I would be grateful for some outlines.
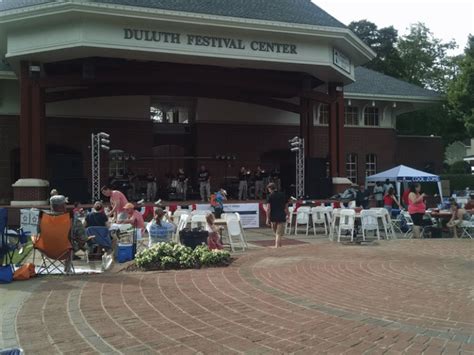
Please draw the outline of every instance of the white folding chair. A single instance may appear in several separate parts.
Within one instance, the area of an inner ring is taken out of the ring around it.
[[[331,212],[331,222],[329,234],[329,239],[333,241],[334,239],[334,237],[337,233],[336,229],[338,225],[337,222],[339,221],[340,217],[340,213],[341,209],[339,208],[333,208],[333,209]]]
[[[462,233],[460,237],[462,238],[466,237],[467,238],[474,239],[474,214],[469,221],[463,221],[460,226]]]
[[[306,236],[308,236],[309,230],[310,220],[309,215],[310,217],[310,207],[299,207],[296,213],[295,226],[295,235],[299,234],[298,233],[298,226],[301,225],[306,225]]]
[[[400,216],[401,214],[401,218],[404,218],[406,225],[408,228],[408,230],[404,233],[403,237],[408,239],[413,237],[413,229],[414,223],[410,215],[407,211],[401,211]]]
[[[289,215],[289,217],[287,221],[286,221],[284,234],[287,235],[291,234],[292,227],[294,216],[294,207],[288,207]]]
[[[237,220],[239,224],[241,231],[241,232],[245,246],[246,247],[248,247],[244,229],[242,224],[241,217],[239,213],[235,212],[236,213],[223,213],[220,217],[227,221],[226,222],[230,220]]]
[[[341,209],[340,214],[339,220],[338,235],[338,242],[340,242],[341,235],[342,231],[349,231],[350,235],[351,241],[353,241],[354,228],[355,222],[355,210],[351,209]]]
[[[350,201],[348,204],[348,208],[352,209],[356,208],[356,201]]]
[[[200,227],[203,228],[205,227],[207,223],[206,219],[206,215],[200,214],[196,214],[191,216],[191,229],[198,228]]]
[[[226,220],[229,243],[231,247],[232,252],[234,252],[236,247],[241,247],[244,252],[247,245],[244,235],[243,235],[240,221],[236,218],[228,218]]]
[[[210,210],[195,210],[191,212],[192,216],[199,215],[203,215],[205,216],[213,212]]]
[[[311,216],[313,228],[315,238],[317,234],[316,230],[316,226],[319,225],[323,225],[324,227],[325,234],[327,237],[328,233],[328,227],[326,219],[326,208],[321,206],[317,206],[319,207],[315,207],[311,208]]]
[[[181,215],[190,215],[190,211],[188,210],[178,209],[180,210],[176,210],[173,215],[173,221],[176,223],[178,223],[180,219]]]
[[[188,221],[190,217],[190,214],[181,214],[177,225],[176,232],[174,236],[174,242],[180,244],[180,234],[179,236],[180,231],[181,231],[186,228]]]
[[[379,215],[377,211],[373,210],[362,210],[361,213],[361,226],[363,239],[365,242],[366,238],[366,233],[371,231],[375,231],[378,240],[380,240],[380,236],[379,225],[378,221]]]

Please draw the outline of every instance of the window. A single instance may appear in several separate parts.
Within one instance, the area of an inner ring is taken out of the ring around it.
[[[359,124],[358,113],[358,109],[357,107],[349,106],[345,106],[345,114],[344,112],[345,120],[345,125],[351,125],[355,126]]]
[[[346,159],[346,168],[347,178],[351,180],[353,183],[357,183],[357,154],[351,153],[352,154],[347,154]]]
[[[150,109],[150,118],[154,123],[167,124],[188,124],[193,122],[194,102],[191,100],[183,98],[161,97],[154,97],[151,102]]]
[[[376,107],[366,107],[364,111],[364,125],[367,126],[379,126],[379,109]]]
[[[366,176],[368,176],[376,174],[377,170],[377,158],[375,154],[367,154],[366,157]]]
[[[328,125],[329,123],[329,105],[327,104],[321,104],[319,107],[319,123],[324,125]]]

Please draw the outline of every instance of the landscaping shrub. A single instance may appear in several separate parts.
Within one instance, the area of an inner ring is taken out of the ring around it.
[[[474,186],[474,175],[466,174],[444,174],[446,175],[441,175],[441,179],[444,180],[449,180],[450,182],[450,190],[452,191],[463,190],[467,187],[468,187],[473,190]]]
[[[206,245],[197,246],[194,250],[188,247],[174,243],[161,243],[155,244],[151,247],[136,254],[135,259],[135,264],[140,268],[147,270],[184,269],[189,268],[198,268],[204,266],[220,266],[229,265],[231,259],[229,252],[225,251],[214,250],[210,251]]]

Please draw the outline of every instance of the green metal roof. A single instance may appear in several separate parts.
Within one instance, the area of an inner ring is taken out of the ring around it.
[[[132,6],[184,12],[252,19],[301,24],[332,27],[346,28],[346,26],[327,13],[309,0],[91,0],[91,2]],[[0,10],[7,10],[46,3],[56,1],[54,0],[2,0],[0,3]]]
[[[440,93],[426,89],[399,79],[362,67],[355,68],[355,82],[344,87],[345,94],[359,94],[391,96],[416,97],[423,97],[436,99],[440,97]]]

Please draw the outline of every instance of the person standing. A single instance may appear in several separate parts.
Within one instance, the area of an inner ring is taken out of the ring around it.
[[[123,193],[117,190],[113,190],[108,186],[103,186],[101,190],[103,195],[110,198],[111,209],[109,213],[109,217],[112,217],[116,221],[123,219],[124,215],[124,206],[129,202]]]
[[[255,173],[255,198],[258,199],[262,199],[263,197],[263,184],[264,172],[261,168],[259,165]]]
[[[389,179],[386,179],[385,184],[384,182],[383,189],[384,194],[385,196],[390,188],[394,189],[394,187],[392,183],[391,183]]]
[[[183,169],[181,168],[180,168],[177,175],[177,193],[180,194],[181,194],[183,202],[184,200],[185,202],[187,195],[187,185],[188,179],[185,174]]]
[[[201,201],[205,202],[209,201],[210,197],[210,179],[211,177],[209,172],[203,164],[200,169],[198,177],[200,190]]]
[[[421,185],[417,183],[410,186],[410,192],[408,196],[408,211],[412,219],[413,223],[413,230],[414,238],[421,238],[421,229],[424,215],[426,211],[426,206],[424,200],[426,195],[423,193],[421,193]]]
[[[361,207],[364,209],[368,209],[369,208],[369,204],[370,192],[367,190],[366,190],[364,185],[360,185],[360,186],[356,193],[356,206]]]
[[[238,199],[241,200],[247,200],[248,194],[248,182],[247,180],[249,175],[245,168],[246,167],[241,167],[239,174],[239,180]]]
[[[383,199],[384,204],[384,208],[388,210],[388,211],[391,216],[393,205],[395,202],[401,210],[401,206],[400,203],[396,197],[394,188],[392,187],[393,188],[389,188]]]
[[[156,195],[157,189],[156,178],[151,171],[148,171],[148,173],[146,177],[147,187],[147,201],[154,201]]]
[[[383,207],[384,190],[380,182],[377,182],[376,185],[373,190],[373,194],[376,202],[376,207]]]
[[[283,235],[286,222],[289,216],[288,202],[283,192],[278,191],[275,183],[270,183],[267,187],[268,195],[267,199],[266,220],[266,224],[271,227],[275,235],[275,247],[277,248],[282,246],[281,239]]]

